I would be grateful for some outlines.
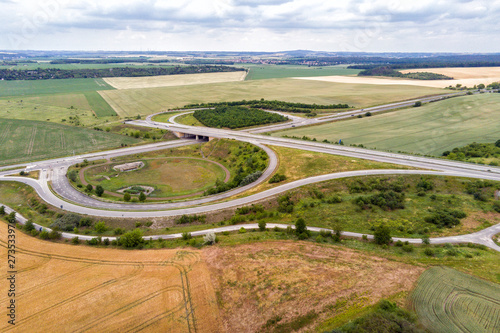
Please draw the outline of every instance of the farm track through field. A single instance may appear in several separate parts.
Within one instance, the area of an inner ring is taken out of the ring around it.
[[[154,324],[175,312],[184,309],[186,322],[189,332],[196,332],[196,322],[194,314],[194,308],[192,304],[190,287],[188,275],[189,270],[182,264],[178,263],[174,260],[156,261],[126,261],[104,260],[63,255],[56,255],[45,252],[30,250],[18,247],[17,252],[23,254],[48,259],[47,262],[54,260],[59,260],[71,262],[86,263],[87,265],[79,270],[100,265],[127,266],[134,266],[135,270],[131,273],[116,279],[109,280],[97,286],[88,289],[54,304],[18,321],[16,326],[23,325],[38,316],[53,310],[58,307],[63,306],[80,298],[115,284],[130,280],[138,275],[143,271],[145,266],[162,267],[170,267],[177,268],[180,274],[181,282],[181,286],[177,286],[182,292],[183,302],[175,308],[158,315],[146,321],[131,329],[130,331],[137,331],[142,330]],[[123,307],[120,313],[137,306],[153,298],[145,298],[140,302],[137,300]],[[199,255],[186,251],[179,255],[179,259],[183,259],[187,256],[192,258],[194,263],[200,260]],[[0,247],[7,248],[6,241],[0,240]],[[51,280],[44,283],[44,287],[55,281]],[[59,276],[54,279],[61,279],[65,276]],[[3,332],[10,331],[9,328],[3,330]],[[67,275],[73,274],[74,272],[64,274]],[[39,285],[33,288],[39,288]],[[34,267],[29,270],[37,268]],[[29,292],[25,291],[23,294]]]
[[[3,145],[4,142],[9,135],[9,131],[10,131],[11,124],[9,123],[4,129],[0,135],[0,145]]]
[[[64,150],[66,145],[65,144],[65,139],[64,134],[61,130],[60,134],[61,146],[61,150]]]
[[[85,332],[91,329],[107,320],[111,320],[113,316],[118,315],[133,309],[140,305],[145,303],[167,292],[176,291],[181,291],[181,286],[169,286],[156,291],[141,298],[127,304],[111,312],[107,313],[75,331],[76,332]],[[169,315],[176,312],[180,311],[184,306],[181,302],[180,304],[162,314],[163,315]]]
[[[37,130],[37,126],[34,126],[32,129],[28,145],[26,148],[25,153],[25,155],[29,156],[32,155],[34,145],[36,137]]]

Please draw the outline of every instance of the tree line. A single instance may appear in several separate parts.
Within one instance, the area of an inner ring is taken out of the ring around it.
[[[310,113],[314,110],[337,109],[343,109],[352,108],[347,104],[336,104],[324,105],[301,103],[297,103],[274,100],[266,100],[263,99],[259,100],[247,100],[227,102],[211,103],[195,103],[186,105],[185,108],[208,107],[231,106],[242,106],[254,108],[295,113]]]
[[[376,67],[367,69],[360,72],[357,76],[377,76],[396,77],[413,79],[426,80],[450,80],[454,78],[444,75],[435,73],[425,72],[408,73],[404,74],[400,72],[395,70],[390,66],[382,66],[380,67]]]
[[[205,65],[207,66],[186,66],[164,67],[126,67],[99,69],[68,69],[46,68],[39,68],[32,70],[22,70],[0,69],[0,79],[5,80],[38,80],[57,79],[80,78],[93,78],[116,77],[140,77],[147,76],[170,75],[219,72],[224,72],[245,71],[245,68],[240,68],[225,66]]]
[[[208,127],[223,128],[229,128],[233,129],[238,128],[253,126],[286,121],[287,118],[278,114],[266,112],[261,110],[239,106],[218,106],[213,109],[196,110],[194,113],[194,117],[204,125]]]

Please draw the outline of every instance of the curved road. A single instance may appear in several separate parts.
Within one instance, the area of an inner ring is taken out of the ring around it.
[[[210,202],[228,198],[244,191],[256,185],[256,183],[222,194],[190,201],[171,203],[138,205],[103,202],[87,196],[71,187],[66,177],[67,168],[73,164],[81,162],[85,159],[94,160],[132,154],[147,151],[157,150],[196,143],[190,140],[184,140],[133,147],[46,161],[25,164],[27,170],[41,170],[40,180],[22,177],[8,176],[25,169],[6,171],[0,171],[0,180],[21,182],[32,186],[43,199],[50,204],[77,213],[99,216],[136,218],[162,216],[177,216],[185,214],[197,214],[250,204],[301,186],[333,179],[371,175],[408,174],[437,175],[476,178],[500,181],[500,168],[445,160],[368,150],[364,149],[312,142],[256,135],[251,133],[260,129],[246,131],[233,131],[154,122],[151,115],[146,120],[129,122],[135,125],[160,128],[183,133],[221,138],[228,138],[252,143],[264,148],[270,157],[270,165],[258,182],[263,181],[273,173],[277,165],[277,159],[273,151],[262,145],[272,145],[365,159],[408,166],[428,170],[372,170],[344,172],[312,177],[285,184],[260,193],[237,199],[205,205]],[[297,125],[301,126],[348,117],[361,112],[378,112],[411,105],[418,100],[414,100],[362,110],[355,110],[315,119],[305,119],[294,117],[291,123],[283,124],[287,126]],[[451,237],[433,240],[437,242],[462,242],[466,239],[472,242],[492,246],[488,240],[489,232]],[[437,100],[453,94],[417,99],[423,101]],[[52,180],[52,187],[57,195],[52,192],[48,184],[48,180]],[[497,230],[500,225],[485,230]],[[74,202],[69,202],[60,198],[62,197]],[[6,166],[11,169],[16,166]],[[413,243],[421,240],[412,240]]]
[[[492,240],[493,236],[500,233],[500,224],[496,225],[478,232],[466,235],[443,237],[430,239],[430,244],[461,243],[474,243],[484,245],[500,253],[500,247]],[[202,236],[210,233],[235,232],[242,228],[248,230],[255,229],[259,229],[258,224],[253,224],[235,225],[191,232],[191,236]],[[142,238],[155,240],[162,239],[177,239],[182,238],[182,233],[177,234],[145,236]],[[63,232],[61,237],[69,239],[77,237],[81,240],[89,240],[96,237]],[[409,238],[401,238],[393,237],[393,241],[407,241],[413,244],[421,244],[423,239]],[[295,225],[268,223],[265,228],[271,229],[276,227],[282,229],[286,229],[289,227],[295,228]],[[361,238],[365,234],[350,232],[342,232],[342,236]],[[333,230],[324,228],[308,227],[308,230],[315,232],[326,231],[334,232]],[[28,220],[16,212],[16,221],[24,225]],[[52,230],[34,223],[35,229],[40,230],[44,229],[49,232]],[[0,203],[0,206],[4,206],[7,214],[15,211],[11,208]],[[117,239],[117,237],[102,237],[112,241]],[[373,235],[367,235],[368,239],[373,239]]]

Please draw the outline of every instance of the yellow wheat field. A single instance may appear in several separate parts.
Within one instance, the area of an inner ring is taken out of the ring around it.
[[[243,81],[247,73],[244,71],[238,71],[236,72],[204,73],[200,74],[167,75],[143,77],[122,77],[104,78],[105,81],[116,89],[135,89],[161,87],[166,87],[190,85],[228,82]]]
[[[25,235],[17,230],[16,277],[16,326],[10,325],[6,319],[6,307],[2,306],[2,320],[0,324],[0,332],[146,332],[220,332],[221,328],[215,295],[206,265],[200,259],[199,250],[163,250],[131,251],[112,249],[103,249],[46,242]],[[3,262],[7,262],[6,240],[7,226],[2,222],[0,234]],[[0,303],[8,304],[7,283],[1,283]],[[2,281],[6,280],[6,270],[2,268]]]

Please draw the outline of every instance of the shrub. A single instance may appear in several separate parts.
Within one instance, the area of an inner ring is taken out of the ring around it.
[[[414,251],[414,246],[411,244],[406,244],[402,246],[403,251],[407,252],[409,253]]]
[[[262,174],[262,172],[261,171],[257,171],[247,176],[240,182],[239,186],[245,186],[252,183],[258,179]]]
[[[294,209],[294,203],[291,199],[289,195],[288,194],[278,198],[278,202],[279,206],[278,207],[278,212],[287,213],[292,213]]]
[[[430,244],[430,238],[428,236],[424,236],[423,238],[422,236],[422,242],[423,244],[428,245]]]
[[[375,229],[374,236],[374,240],[376,244],[381,245],[387,245],[391,243],[392,241],[391,234],[390,236],[391,231],[389,227],[384,225],[380,225]]]
[[[146,199],[146,194],[145,196],[144,192],[141,192],[139,196],[139,200],[140,202],[144,202]]]
[[[307,232],[303,232],[299,234],[298,237],[299,240],[305,240],[309,238],[309,234]]]
[[[62,236],[60,232],[56,229],[54,229],[50,231],[49,235],[49,239],[53,240],[60,239]]]
[[[71,240],[72,244],[78,245],[80,243],[79,238],[77,235],[75,238],[74,236]]]
[[[397,240],[399,241],[396,241],[394,245],[398,247],[402,247],[404,244],[401,240]]]
[[[192,238],[192,237],[191,233],[187,232],[183,232],[185,233],[182,233],[182,239],[184,240],[188,240]]]
[[[51,228],[56,228],[63,231],[67,231],[69,232],[73,230],[77,227],[80,226],[80,221],[82,220],[81,216],[73,213],[68,213],[56,219],[55,222],[50,225]]]
[[[342,202],[342,197],[338,195],[334,195],[330,197],[325,201],[329,204],[333,204],[340,203]]]
[[[35,227],[32,221],[30,220],[28,220],[25,225],[24,228],[25,231],[29,233],[30,232],[35,229]]]
[[[278,183],[283,181],[287,179],[287,177],[283,174],[276,174],[272,176],[269,181],[270,184],[274,183]]]
[[[101,197],[104,192],[104,188],[100,185],[97,185],[95,189],[95,192],[98,197]]]
[[[422,102],[420,101],[418,101],[414,103],[414,107],[418,107],[422,106]]]
[[[496,212],[500,213],[500,201],[495,201],[493,204],[493,208]]]
[[[265,231],[266,229],[266,222],[264,221],[260,221],[259,220],[258,225],[260,231]]]
[[[295,231],[296,235],[300,235],[304,233],[307,233],[307,228],[305,220],[302,218],[300,218],[296,220],[295,225]]]
[[[134,230],[126,232],[121,238],[120,236],[120,242],[124,247],[133,248],[131,247],[136,247],[143,243],[144,241],[142,237],[143,235],[142,231],[139,229],[134,229]]]
[[[91,192],[93,190],[93,186],[91,184],[87,184],[86,186],[86,190],[87,192]]]
[[[1,207],[0,205],[0,215],[3,216],[6,214],[5,208],[6,207],[2,205]]]
[[[108,229],[104,221],[99,221],[101,222],[96,223],[94,227],[94,230],[99,234],[106,232]]]
[[[424,251],[424,253],[426,256],[433,257],[435,254],[434,250],[430,248],[426,248]]]
[[[445,208],[438,208],[433,211],[431,215],[425,218],[426,222],[435,224],[439,227],[446,227],[450,228],[460,223],[460,219],[461,219],[467,216],[463,211],[457,210],[452,210]]]
[[[206,244],[211,245],[216,243],[217,242],[217,238],[214,232],[209,232],[209,233],[205,235],[203,239],[204,239],[204,244]]]
[[[50,239],[49,238],[49,232],[45,230],[44,230],[40,232],[39,237],[44,240]]]
[[[75,170],[71,170],[68,174],[68,178],[73,182],[76,182],[77,180],[77,176],[78,176],[76,171]]]
[[[131,199],[131,195],[129,193],[125,193],[123,198],[125,202],[129,202]]]

